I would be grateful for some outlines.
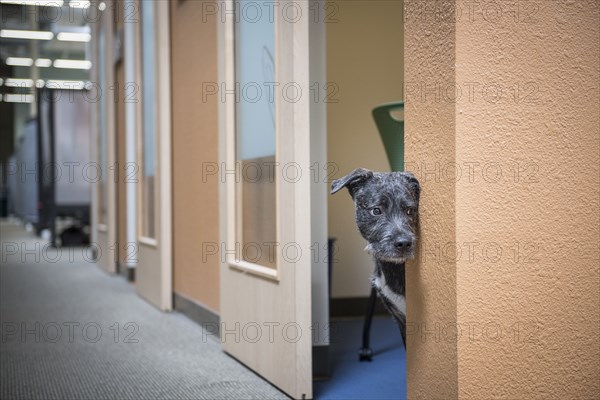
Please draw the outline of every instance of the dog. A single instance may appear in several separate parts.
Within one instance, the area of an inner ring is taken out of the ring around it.
[[[384,305],[399,325],[404,346],[406,349],[406,313],[405,290],[405,260],[414,258],[417,240],[418,210],[420,191],[419,182],[411,172],[393,172],[387,173],[375,172],[362,168],[358,168],[349,174],[332,182],[331,195],[346,187],[355,203],[357,228],[368,244],[365,249],[375,259],[375,269],[371,279],[372,284],[376,289]]]

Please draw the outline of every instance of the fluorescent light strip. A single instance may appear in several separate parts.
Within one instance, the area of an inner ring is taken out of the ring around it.
[[[5,102],[20,103],[32,103],[34,99],[34,96],[30,94],[5,94],[3,99]]]
[[[41,31],[19,30],[12,30],[4,29],[0,31],[0,37],[5,38],[21,39],[42,40],[51,40],[54,36],[53,32],[45,31]]]
[[[90,6],[90,1],[84,0],[71,0],[69,3],[69,7],[75,8],[79,8],[83,9],[91,7]]]
[[[29,88],[33,86],[33,80],[31,79],[11,78],[7,78],[5,81],[5,86],[10,87],[25,87]]]
[[[27,5],[36,6],[60,7],[64,4],[64,0],[0,0],[0,3],[5,4]]]
[[[52,65],[52,61],[49,59],[44,58],[40,58],[35,61],[35,65],[38,67],[49,67]]]
[[[46,87],[50,89],[65,89],[80,90],[85,87],[85,82],[81,81],[59,80],[48,80],[46,83]]]
[[[0,86],[2,86],[4,81],[2,80],[4,79],[0,78]]]
[[[57,34],[57,39],[60,41],[64,41],[85,42],[89,42],[91,39],[91,35],[88,33],[63,32],[62,32],[61,32]]]
[[[54,36],[53,32],[45,31],[41,31],[19,30],[12,30],[4,29],[0,31],[0,37],[5,38],[21,39],[44,40],[51,40]]]
[[[33,59],[29,58],[13,57],[9,57],[5,60],[7,65],[16,66],[26,66],[28,67],[33,65]]]
[[[92,65],[91,61],[85,60],[76,60],[56,59],[53,64],[55,68],[79,69],[89,70]]]

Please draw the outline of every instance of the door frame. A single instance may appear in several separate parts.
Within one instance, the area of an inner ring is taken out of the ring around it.
[[[118,273],[127,276],[126,266],[131,257],[135,255],[131,250],[128,244],[128,225],[127,190],[128,172],[126,155],[127,147],[126,143],[127,137],[127,131],[126,122],[127,118],[126,107],[126,101],[127,92],[126,85],[124,40],[125,20],[121,17],[125,8],[125,0],[112,0],[114,18],[112,24],[114,39],[114,51],[113,70],[115,80],[113,93],[114,99],[113,103],[115,119],[114,125],[115,149],[115,171],[116,183],[115,187],[116,205],[115,213],[116,217],[116,269]]]
[[[125,103],[125,158],[126,164],[121,171],[125,180],[127,240],[124,249],[128,255],[124,266],[128,271],[128,279],[135,280],[135,269],[138,261],[137,228],[137,190],[139,179],[137,168],[137,134],[139,114],[139,89],[139,83],[136,71],[138,60],[138,54],[139,38],[135,23],[127,23],[124,19],[124,44],[123,51],[126,86],[122,88],[124,94],[123,99]],[[130,9],[136,10],[138,0],[123,0],[123,19]]]
[[[142,184],[138,182],[136,194],[136,221],[138,264],[136,268],[136,287],[138,294],[163,311],[172,311],[172,212],[171,110],[170,30],[169,1],[146,2],[153,5],[154,11],[156,58],[154,83],[156,88],[155,107],[156,113],[155,156],[156,164],[154,193],[155,239],[142,236],[141,221]],[[140,101],[137,105],[136,130],[136,159],[138,167],[138,180],[140,180],[143,173],[142,156],[142,109]],[[142,74],[141,47],[137,46],[135,71],[140,90],[142,90]],[[141,15],[139,12],[140,25],[136,30],[137,38],[136,43],[140,44]],[[136,0],[137,11],[141,0]]]
[[[98,22],[91,24],[92,37],[97,37],[101,28],[104,33],[104,61],[103,66],[105,71],[106,87],[96,86],[99,99],[97,106],[103,101],[106,112],[104,128],[105,132],[100,132],[100,114],[98,109],[93,114],[92,125],[94,141],[100,145],[100,139],[103,135],[105,142],[105,151],[106,165],[102,165],[97,149],[92,145],[92,160],[95,160],[98,167],[98,172],[104,177],[106,184],[105,188],[106,194],[106,210],[105,223],[100,222],[100,196],[99,183],[92,185],[92,209],[91,216],[92,222],[91,241],[96,253],[96,261],[104,270],[110,273],[116,273],[117,269],[116,250],[117,241],[116,190],[115,173],[114,169],[116,158],[115,127],[115,107],[113,99],[109,94],[109,89],[114,83],[114,44],[113,17],[109,14],[112,9],[112,0],[106,0],[107,6],[107,11],[103,11]],[[98,69],[100,48],[97,41],[92,41],[93,64],[92,75],[94,82],[98,83],[100,78]]]

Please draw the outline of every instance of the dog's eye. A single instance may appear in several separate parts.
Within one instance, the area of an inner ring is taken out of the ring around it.
[[[409,215],[413,215],[415,213],[415,209],[413,208],[407,208],[406,210],[406,214]]]
[[[382,214],[382,212],[380,208],[376,207],[372,209],[371,210],[371,214],[375,216],[378,216]]]

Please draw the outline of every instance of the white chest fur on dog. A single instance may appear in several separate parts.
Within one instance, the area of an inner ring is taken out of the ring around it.
[[[372,279],[372,283],[378,291],[381,296],[385,298],[404,316],[406,315],[406,303],[405,296],[399,294],[394,291],[387,285],[384,273],[378,275],[374,275]]]

